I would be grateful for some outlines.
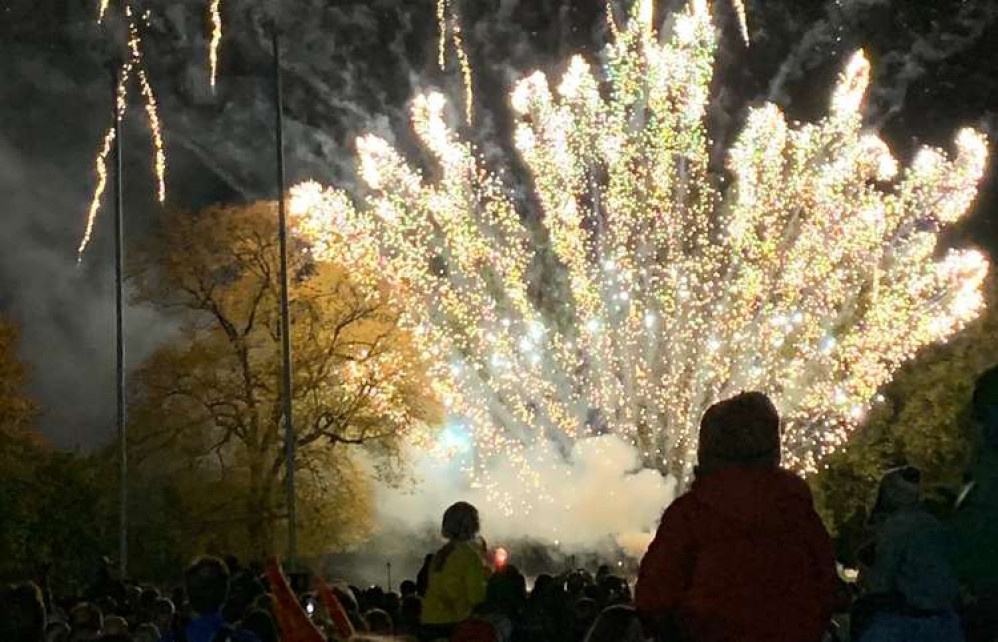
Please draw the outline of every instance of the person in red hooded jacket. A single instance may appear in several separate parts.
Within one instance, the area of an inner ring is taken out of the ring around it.
[[[835,563],[830,538],[814,509],[810,491],[802,479],[780,467],[780,418],[770,399],[760,392],[749,392],[711,406],[701,420],[697,467],[692,487],[667,508],[655,538],[642,561],[635,594],[636,607],[648,634],[663,639],[685,639],[697,642],[820,642],[832,614],[835,592]]]

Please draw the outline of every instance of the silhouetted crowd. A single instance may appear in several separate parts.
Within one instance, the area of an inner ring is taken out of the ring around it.
[[[110,642],[315,642],[382,639],[467,642],[885,642],[998,642],[998,372],[995,368],[978,380],[972,404],[982,434],[979,458],[949,519],[941,521],[924,504],[921,473],[911,466],[891,470],[882,478],[853,571],[836,563],[830,538],[814,508],[809,488],[798,476],[780,467],[781,424],[775,405],[762,393],[744,393],[710,407],[701,420],[697,466],[691,488],[668,507],[633,584],[604,566],[593,573],[583,570],[535,577],[531,586],[519,569],[487,551],[476,507],[459,501],[443,514],[441,533],[446,543],[426,559],[416,579],[403,582],[398,592],[286,576],[275,561],[263,567],[242,567],[236,559],[199,558],[186,570],[184,586],[170,593],[117,581],[107,565],[93,587],[77,599],[59,600],[30,583],[3,588],[0,597],[0,642],[53,642],[95,640]]]

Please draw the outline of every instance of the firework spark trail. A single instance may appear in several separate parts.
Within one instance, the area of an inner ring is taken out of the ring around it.
[[[750,35],[748,25],[748,19],[747,12],[744,0],[733,0],[734,7],[738,18],[741,34],[746,45],[750,44]]]
[[[88,210],[84,234],[77,250],[77,261],[81,264],[85,252],[92,238],[94,226],[103,196],[106,189],[108,173],[107,160],[115,140],[115,129],[113,124],[104,135],[102,145],[95,158],[95,166],[97,177],[97,181]],[[118,83],[117,94],[117,118],[123,118],[127,108],[127,85],[133,64],[129,63],[123,67]]]
[[[531,174],[549,246],[537,248],[506,187],[444,120],[446,101],[439,93],[418,97],[413,106],[413,128],[439,165],[432,183],[380,137],[358,139],[359,173],[368,189],[356,207],[347,193],[310,184],[295,188],[292,203],[298,233],[311,241],[315,257],[346,261],[367,288],[386,282],[404,310],[402,321],[431,369],[434,391],[453,415],[469,423],[479,455],[473,480],[510,513],[523,509],[490,477],[487,462],[495,456],[519,468],[522,487],[535,489],[538,505],[551,500],[526,452],[540,440],[553,438],[565,452],[578,437],[614,433],[640,448],[644,464],[688,480],[695,462],[697,424],[709,404],[745,389],[770,392],[786,422],[785,461],[797,470],[812,472],[846,441],[895,370],[928,343],[946,339],[979,313],[988,261],[976,251],[952,251],[937,261],[940,230],[966,213],[976,196],[989,153],[984,135],[969,129],[958,133],[954,155],[925,148],[904,171],[884,141],[864,129],[862,110],[871,68],[862,52],[850,59],[833,92],[828,115],[814,124],[792,125],[772,103],[753,110],[727,159],[733,183],[725,189],[711,166],[706,117],[718,38],[704,0],[676,17],[670,43],[649,34],[640,3],[608,49],[602,75],[578,56],[555,87],[539,72],[519,82],[510,98],[518,119],[514,142]],[[543,308],[530,296],[537,256],[550,253],[557,260],[561,290],[546,292]]]
[[[98,17],[97,20],[99,24],[103,22],[108,9],[109,3],[110,0],[102,0],[100,1]]]
[[[97,177],[97,181],[88,211],[84,234],[77,250],[77,261],[80,263],[92,237],[95,222],[100,205],[107,183],[107,158],[110,153],[115,137],[115,131],[112,126],[104,136],[103,146],[99,151],[95,162]]]
[[[131,64],[136,67],[142,95],[145,101],[145,109],[148,117],[153,143],[153,165],[158,183],[157,196],[160,203],[165,202],[166,192],[166,157],[164,149],[162,132],[158,109],[158,104],[144,67],[141,36],[130,7],[126,7],[126,15],[129,19],[129,46],[131,53]]]
[[[209,52],[210,82],[212,89],[216,85],[219,55],[219,49],[223,34],[223,23],[221,15],[221,0],[210,0],[210,6],[209,10],[212,29]]]
[[[465,119],[468,124],[472,124],[474,115],[474,83],[473,69],[465,47],[460,19],[454,4],[455,0],[437,0],[436,11],[439,32],[438,49],[438,65],[442,71],[446,70],[448,43],[453,45],[460,67],[465,96]]]
[[[448,34],[448,0],[437,0],[436,9],[439,33],[438,44],[438,66],[442,71],[446,69]]]
[[[465,94],[465,117],[468,124],[473,124],[474,116],[474,100],[473,71],[471,64],[464,47],[463,37],[460,23],[455,22],[453,30],[453,36],[456,52],[461,70]]]
[[[145,69],[140,67],[138,73],[141,89],[146,102],[145,107],[152,135],[154,148],[154,167],[157,180],[157,198],[160,203],[165,202],[166,194],[166,158],[157,101],[152,88],[148,80]]]
[[[157,181],[157,198],[161,204],[166,200],[166,155],[157,100],[144,66],[141,37],[131,6],[125,4],[125,14],[128,20],[128,33],[129,61],[122,67],[117,88],[117,118],[123,119],[127,110],[127,89],[133,73],[136,71],[150,127],[153,145],[153,165]],[[115,137],[113,125],[104,136],[102,145],[96,156],[95,162],[97,181],[87,214],[84,233],[77,250],[78,262],[82,262],[86,250],[90,243],[103,195],[106,189],[108,171],[107,162]],[[148,21],[148,13],[143,17]]]

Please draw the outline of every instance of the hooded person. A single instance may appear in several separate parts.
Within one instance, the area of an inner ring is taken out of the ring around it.
[[[968,482],[958,502],[952,524],[957,547],[954,561],[959,580],[973,600],[966,614],[967,638],[973,642],[998,639],[998,366],[984,373],[976,382],[972,403],[973,413],[981,433],[975,462],[968,474]]]
[[[443,515],[441,533],[448,541],[433,557],[429,568],[427,590],[421,614],[423,632],[422,637],[433,639],[450,636],[458,624],[469,618],[474,608],[485,600],[488,577],[484,556],[485,552],[479,537],[480,523],[478,511],[474,506],[465,502],[458,502],[449,507]]]
[[[821,640],[830,620],[835,594],[835,565],[830,538],[814,509],[810,490],[801,478],[780,468],[780,418],[771,401],[763,393],[749,392],[715,404],[702,416],[696,473],[691,489],[667,507],[656,535],[641,563],[634,603],[648,634],[668,639],[672,636],[699,642],[814,642]]]
[[[921,503],[921,475],[917,469],[908,466],[888,471],[881,480],[875,505],[868,519],[874,534],[873,561],[860,577],[863,596],[857,606],[866,611],[862,623],[854,616],[853,638],[861,642],[883,642],[924,639],[939,642],[958,642],[964,639],[956,610],[960,597],[960,588],[951,563],[953,551],[951,537],[941,524]]]

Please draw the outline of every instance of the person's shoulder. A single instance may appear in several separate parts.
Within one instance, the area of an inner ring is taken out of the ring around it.
[[[481,554],[472,542],[462,542],[455,547],[451,554],[453,558],[464,563],[481,560]]]
[[[662,523],[680,521],[684,521],[701,511],[701,502],[692,490],[679,496],[666,507],[662,516]]]

